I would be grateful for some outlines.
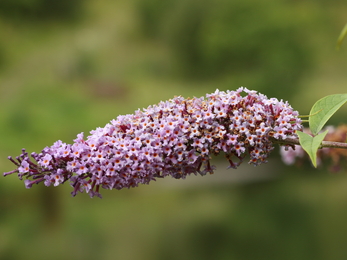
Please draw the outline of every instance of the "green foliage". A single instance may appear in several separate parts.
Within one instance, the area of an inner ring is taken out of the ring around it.
[[[83,6],[84,0],[76,0],[72,1],[68,0],[17,0],[0,0],[0,14],[8,19],[15,20],[41,20],[56,19],[61,20],[75,18],[81,14],[81,10]]]
[[[341,106],[347,102],[347,94],[336,94],[334,95],[330,95],[322,98],[315,103],[311,109],[309,117],[309,126],[313,136],[302,132],[297,132],[299,139],[300,144],[302,147],[308,154],[314,166],[316,167],[317,152],[323,141],[325,136],[328,132],[328,130],[320,134],[318,134],[322,129],[326,123],[331,117]],[[343,40],[347,34],[347,23],[340,34],[338,38],[337,45],[338,50]]]
[[[346,24],[340,34],[338,38],[337,44],[336,48],[339,50],[342,43],[347,34],[347,24]]]
[[[310,129],[313,135],[317,135],[321,130],[329,119],[343,104],[347,102],[347,94],[336,94],[334,95],[330,95],[323,98],[317,101],[313,106],[310,112],[309,123]]]
[[[308,154],[315,168],[317,166],[316,162],[317,154],[318,149],[319,149],[324,138],[328,132],[328,130],[322,133],[318,134],[322,129],[331,116],[345,103],[347,102],[347,94],[336,94],[327,96],[317,101],[313,106],[310,112],[309,121],[309,125],[313,136],[306,133],[301,132],[297,132],[301,146]]]
[[[220,0],[215,1],[209,0],[202,1],[192,0],[170,0],[166,1],[150,0],[139,0],[138,6],[142,21],[143,27],[148,36],[165,43],[177,59],[176,69],[185,76],[206,79],[221,77],[230,77],[235,81],[245,86],[252,85],[252,88],[281,98],[285,98],[294,93],[301,75],[308,69],[310,52],[305,39],[304,26],[297,17],[299,13],[294,4],[269,0],[262,1],[250,0],[238,0],[234,1]]]
[[[306,151],[310,158],[315,168],[316,166],[317,168],[317,161],[316,163],[317,155],[317,151],[319,148],[326,135],[328,132],[328,130],[326,130],[326,131],[315,136],[312,136],[308,134],[301,132],[297,132],[301,146]]]

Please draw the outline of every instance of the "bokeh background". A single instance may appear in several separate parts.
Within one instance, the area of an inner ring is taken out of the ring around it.
[[[260,91],[268,96],[288,100],[302,115],[307,114],[315,101],[328,94],[346,93],[347,73],[347,41],[338,53],[335,48],[337,38],[347,20],[347,5],[343,0],[131,0],[124,1],[101,0],[0,0],[0,172],[11,171],[13,167],[6,157],[18,155],[23,147],[36,152],[58,140],[71,143],[78,133],[89,131],[105,124],[115,117],[178,95],[199,97],[216,90],[236,89],[241,86]],[[84,193],[72,198],[68,184],[57,188],[38,185],[27,191],[15,175],[0,179],[0,260],[37,259],[223,259],[296,259],[347,259],[347,177],[345,172],[330,174],[325,167],[313,170],[309,163],[300,167],[286,166],[280,161],[277,148],[270,158],[268,164],[255,167],[246,164],[237,170],[226,170],[227,164],[220,158],[214,159],[218,169],[214,175],[199,177],[192,176],[186,180],[163,179],[149,185],[127,190],[103,191],[103,199],[91,199]],[[334,124],[345,122],[347,110],[344,106],[329,123]]]

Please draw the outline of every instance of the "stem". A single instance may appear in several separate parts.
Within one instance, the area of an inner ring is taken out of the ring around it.
[[[319,148],[319,149],[324,148],[336,148],[347,149],[347,143],[337,142],[327,141],[323,141]],[[284,140],[279,140],[274,138],[270,138],[273,143],[277,143],[281,145],[300,145],[299,140],[298,138],[287,138]]]

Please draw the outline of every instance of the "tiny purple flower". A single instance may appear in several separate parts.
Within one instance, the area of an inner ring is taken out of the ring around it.
[[[25,160],[23,160],[20,167],[18,169],[20,173],[25,173],[29,172],[30,166],[29,168],[29,163]]]
[[[45,155],[39,162],[40,165],[44,167],[48,167],[52,159],[52,156],[49,154],[45,154]]]

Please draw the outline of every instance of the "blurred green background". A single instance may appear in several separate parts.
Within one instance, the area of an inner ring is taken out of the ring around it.
[[[260,91],[268,96],[287,100],[302,114],[307,114],[315,101],[326,95],[346,92],[347,74],[347,42],[343,43],[340,52],[335,51],[336,40],[347,19],[347,5],[343,0],[281,0],[132,0],[126,1],[98,0],[0,0],[0,172],[13,170],[7,155],[17,156],[24,146],[29,152],[38,151],[59,139],[71,143],[78,133],[89,131],[105,124],[115,117],[178,95],[199,97],[216,90],[236,89],[241,86]],[[268,164],[257,167],[246,165],[237,170],[226,170],[225,161],[216,158],[218,169],[214,175],[199,177],[192,176],[186,180],[165,179],[135,189],[116,191],[104,191],[102,200],[81,194],[71,199],[71,188],[68,184],[58,188],[37,186],[28,191],[14,175],[0,180],[0,260],[17,259],[159,259],[347,259],[347,176],[343,173],[332,175],[324,169],[313,170],[309,163],[300,168],[284,166],[275,150]],[[342,107],[330,123],[344,122],[347,109]]]

